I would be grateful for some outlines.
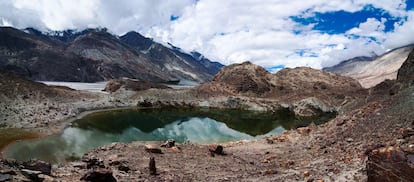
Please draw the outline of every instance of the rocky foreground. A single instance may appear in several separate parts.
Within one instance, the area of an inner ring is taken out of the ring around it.
[[[287,131],[280,135],[254,141],[241,141],[223,144],[223,151],[217,151],[217,146],[212,146],[189,143],[166,147],[161,147],[161,142],[142,143],[138,142],[127,144],[116,143],[95,149],[84,155],[80,161],[50,166],[39,161],[19,162],[5,159],[0,162],[0,181],[15,180],[112,181],[229,181],[412,181],[414,172],[414,111],[414,87],[413,83],[414,53],[412,52],[399,71],[397,80],[384,82],[370,89],[364,89],[354,80],[334,74],[305,68],[287,69],[273,75],[254,65],[247,63],[225,67],[211,82],[189,90],[153,89],[138,91],[125,89],[122,85],[111,94],[94,94],[70,90],[59,87],[49,87],[6,74],[1,74],[1,88],[6,90],[2,95],[0,122],[3,128],[33,128],[49,133],[50,127],[58,131],[68,124],[67,119],[77,116],[83,111],[106,108],[134,106],[145,107],[210,107],[261,110],[275,110],[287,107],[299,116],[310,116],[323,112],[336,111],[340,115],[327,123],[318,126],[314,125]]]

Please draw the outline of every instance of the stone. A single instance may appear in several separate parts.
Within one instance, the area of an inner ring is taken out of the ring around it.
[[[30,160],[22,163],[22,164],[24,167],[24,168],[36,171],[40,171],[43,174],[51,175],[51,164],[47,163],[43,161],[37,160]]]
[[[216,154],[221,155],[225,155],[225,153],[223,151],[223,146],[219,145],[209,145],[208,148],[210,152]]]
[[[103,160],[97,158],[91,157],[93,158],[82,159],[83,162],[86,162],[86,167],[87,169],[96,168],[105,168],[105,166]]]
[[[170,148],[174,147],[175,145],[175,140],[171,139],[169,139],[165,142],[167,143],[162,144],[161,147]]]
[[[385,147],[381,148],[375,149],[368,153],[368,159],[366,164],[368,180],[369,182],[380,181],[412,181],[414,178],[414,164],[408,159],[407,154],[398,147]]]
[[[118,166],[118,170],[126,172],[129,172],[131,169],[124,163],[122,163]]]
[[[403,138],[408,138],[412,136],[414,136],[414,129],[409,129],[411,128],[403,130],[402,135]]]
[[[151,175],[155,175],[157,174],[156,170],[156,166],[155,159],[154,157],[150,157],[149,166],[149,171]]]
[[[296,129],[299,134],[304,135],[308,135],[311,131],[312,130],[308,127],[301,127]]]
[[[43,179],[38,176],[41,174],[43,173],[40,171],[36,171],[28,169],[21,169],[22,174],[24,175],[33,181],[43,181]]]
[[[338,121],[337,119],[336,126],[341,126],[345,124],[345,120],[343,119],[339,119]]]
[[[309,177],[310,176],[310,172],[308,171],[304,171],[303,174],[304,177]]]
[[[94,169],[87,172],[80,180],[82,180],[94,182],[103,182],[101,181],[110,182],[114,182],[118,181],[114,178],[112,171],[108,169],[98,168],[96,169]]]
[[[262,173],[265,175],[277,174],[278,172],[275,170],[273,170],[269,169],[271,170],[266,170]]]
[[[0,182],[11,181],[12,181],[13,178],[12,175],[8,174],[0,174]]]
[[[55,182],[56,181],[53,177],[43,174],[38,175],[38,176],[41,180],[42,178],[42,182]]]
[[[145,145],[145,151],[149,152],[150,153],[155,153],[162,154],[162,150],[161,149],[156,147],[152,145]]]
[[[349,143],[355,141],[351,138],[347,138],[346,141],[349,142]]]

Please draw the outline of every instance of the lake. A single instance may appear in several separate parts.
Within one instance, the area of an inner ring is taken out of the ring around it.
[[[238,140],[248,140],[272,135],[276,135],[287,129],[296,128],[301,126],[305,126],[312,122],[317,124],[325,122],[334,115],[327,115],[323,117],[312,119],[298,119],[291,112],[287,110],[276,112],[260,112],[236,110],[200,109],[124,109],[120,110],[115,110],[95,112],[73,122],[71,126],[63,130],[62,133],[37,139],[20,141],[9,146],[4,152],[7,158],[12,158],[20,160],[27,160],[35,158],[53,163],[58,163],[78,159],[86,152],[94,148],[116,142],[149,141],[164,141],[171,138],[178,142],[184,142],[188,141],[192,142],[205,144],[210,143],[220,143]]]

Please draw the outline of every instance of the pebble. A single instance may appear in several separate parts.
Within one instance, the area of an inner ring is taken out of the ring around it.
[[[355,141],[351,138],[347,138],[346,141],[348,142],[352,142]]]
[[[0,181],[11,181],[12,180],[12,176],[9,174],[0,174]]]

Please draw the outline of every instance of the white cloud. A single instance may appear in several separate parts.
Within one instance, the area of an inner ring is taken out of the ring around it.
[[[229,64],[248,60],[266,67],[278,65],[285,65],[289,67],[302,66],[310,66],[316,68],[333,65],[343,60],[362,55],[380,54],[388,49],[414,42],[414,37],[411,35],[414,29],[414,19],[413,12],[404,11],[405,5],[405,0],[355,0],[351,1],[335,0],[314,0],[310,1],[296,0],[225,0],[178,0],[83,0],[0,0],[0,25],[12,25],[19,28],[32,27],[43,29],[61,30],[71,28],[80,29],[99,26],[104,27],[117,34],[122,34],[131,30],[135,30],[145,35],[150,36],[159,41],[170,42],[188,51],[197,50],[213,60],[220,61],[225,64]],[[330,35],[312,30],[312,25],[304,26],[293,21],[288,17],[300,15],[304,17],[313,16],[314,12],[327,12],[343,10],[353,12],[363,9],[367,4],[371,4],[377,8],[382,8],[394,16],[403,17],[408,16],[408,20],[395,25],[395,32],[384,33],[386,19],[369,18],[364,22],[343,34]],[[178,20],[170,21],[170,15],[179,16]],[[377,41],[372,41],[373,36]]]
[[[387,33],[386,35],[386,39],[384,43],[384,46],[388,48],[393,48],[409,44],[413,44],[414,42],[414,12],[412,11],[408,13],[407,22],[401,25],[395,24],[395,28],[394,32]]]

